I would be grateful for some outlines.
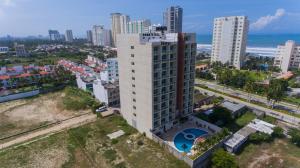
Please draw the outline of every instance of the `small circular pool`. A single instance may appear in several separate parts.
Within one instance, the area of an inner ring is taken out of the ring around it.
[[[200,129],[194,128],[184,129],[183,131],[176,134],[174,140],[175,147],[181,152],[189,152],[191,149],[194,143],[195,139],[202,136],[206,134],[209,134],[205,131]]]

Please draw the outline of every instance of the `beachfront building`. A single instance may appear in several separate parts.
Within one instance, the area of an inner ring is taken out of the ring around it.
[[[111,16],[112,22],[111,20],[112,26],[111,25],[112,37],[112,46],[114,47],[116,46],[117,34],[123,34],[127,33],[127,25],[130,20],[130,17],[126,15],[119,13],[112,13]]]
[[[247,35],[248,34],[249,22],[246,16],[232,16],[230,17],[225,17],[215,18],[214,21],[213,38],[212,47],[211,62],[220,62],[224,64],[228,64],[235,67],[239,70],[242,66],[245,58],[246,51]]]
[[[163,21],[165,27],[166,25],[168,33],[178,33],[182,32],[182,23],[183,9],[179,6],[171,6],[171,7],[166,9],[166,10],[163,14]]]
[[[120,34],[117,39],[117,43],[119,70],[120,98],[121,102],[121,113],[128,123],[140,131],[145,133],[148,137],[152,138],[152,133],[163,132],[171,128],[178,123],[179,118],[189,116],[193,111],[193,102],[195,67],[196,43],[196,35],[185,33],[175,33],[163,35],[159,33],[145,33],[141,34]]]
[[[286,42],[285,45],[279,45],[277,48],[276,56],[275,58],[274,65],[280,68],[282,72],[286,73],[289,69],[294,68],[299,69],[300,67],[300,45],[298,45],[293,41],[290,40]]]
[[[136,33],[147,33],[149,32],[149,28],[151,25],[151,21],[148,19],[143,20],[131,21],[127,23],[127,33],[131,34]]]

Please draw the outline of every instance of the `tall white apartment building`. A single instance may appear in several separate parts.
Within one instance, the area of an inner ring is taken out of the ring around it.
[[[275,58],[274,65],[280,68],[282,72],[286,72],[291,68],[295,68],[299,69],[300,67],[300,45],[296,45],[295,41],[290,40],[286,42],[285,45],[279,45],[277,48],[276,56]]]
[[[179,6],[172,6],[169,8],[167,8],[163,15],[163,20],[164,26],[167,26],[167,29],[169,33],[178,33],[182,32],[182,23],[183,9]]]
[[[73,35],[72,30],[66,30],[65,34],[65,38],[66,42],[73,42]]]
[[[96,46],[111,46],[111,34],[110,30],[105,29],[104,26],[95,25],[94,27],[93,25],[92,32],[92,37],[93,45]]]
[[[145,20],[131,21],[127,23],[127,33],[131,34],[134,33],[149,33],[149,29],[151,25],[151,21],[148,19]]]
[[[113,46],[117,45],[115,44],[116,42],[117,34],[123,34],[127,33],[127,24],[130,20],[130,17],[126,15],[120,14],[122,13],[112,13],[111,15],[112,23],[111,21],[112,25],[112,29],[111,27],[112,35],[112,46]]]
[[[213,36],[212,47],[211,62],[221,61],[223,64],[227,63],[232,66],[237,67],[235,68],[240,69],[242,65],[245,58],[247,38],[249,26],[249,22],[246,16],[233,16],[229,17],[222,17],[214,19],[214,25]]]
[[[120,102],[121,100],[121,113],[128,123],[151,138],[152,134],[167,130],[178,124],[181,117],[189,116],[193,111],[193,94],[195,70],[196,38],[196,34],[175,33],[163,35],[160,33],[143,33],[141,34],[119,34],[117,40],[117,48],[119,68]]]

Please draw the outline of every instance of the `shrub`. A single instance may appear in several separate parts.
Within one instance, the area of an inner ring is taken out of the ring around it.
[[[145,143],[141,140],[140,140],[136,143],[140,146],[141,146]]]
[[[294,128],[290,129],[288,133],[291,137],[291,142],[298,146],[299,148],[300,146],[300,131]]]
[[[283,138],[284,137],[284,133],[282,132],[284,132],[282,128],[280,127],[275,127],[273,130],[272,137],[275,138]]]
[[[260,133],[260,132],[258,133],[254,133],[249,136],[249,140],[253,143],[259,144],[263,142],[268,142],[272,141],[272,137],[269,135],[265,133]]]
[[[118,140],[116,139],[112,139],[112,144],[117,144],[118,142]]]
[[[234,156],[231,155],[222,149],[219,149],[213,153],[212,160],[212,167],[215,168],[238,168],[238,166],[234,157]]]

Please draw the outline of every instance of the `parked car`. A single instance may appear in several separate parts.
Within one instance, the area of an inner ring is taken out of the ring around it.
[[[107,111],[107,107],[105,106],[103,106],[101,107],[97,109],[96,108],[96,112],[99,112],[97,113]]]

